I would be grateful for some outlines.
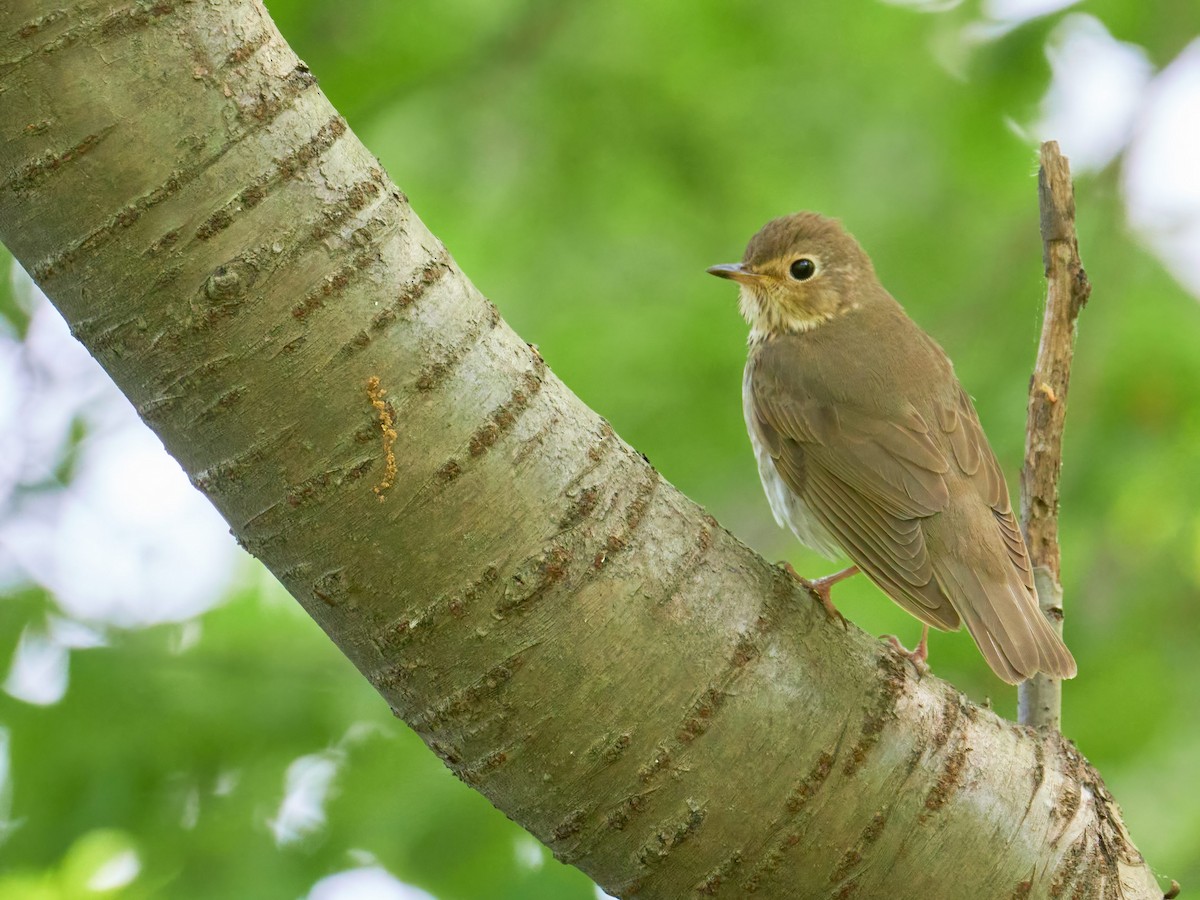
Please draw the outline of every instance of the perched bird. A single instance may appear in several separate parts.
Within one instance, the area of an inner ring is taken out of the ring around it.
[[[787,525],[804,544],[833,559],[843,552],[856,566],[810,583],[832,612],[829,585],[859,570],[927,628],[915,655],[924,660],[928,626],[951,631],[965,624],[992,670],[1007,683],[1018,683],[1039,672],[1065,679],[1077,674],[1071,654],[1040,611],[1025,543],[1012,511],[1007,486],[969,398],[941,347],[915,324],[880,283],[865,251],[837,222],[809,211],[769,221],[749,242],[741,263],[714,266],[707,271],[740,284],[740,311],[751,327],[743,390],[745,419],[767,497],[779,525]]]

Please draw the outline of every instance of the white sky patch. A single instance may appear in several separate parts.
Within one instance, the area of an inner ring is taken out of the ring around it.
[[[276,816],[268,822],[277,845],[281,847],[296,843],[322,830],[326,822],[325,804],[331,798],[338,769],[345,759],[345,754],[335,749],[298,758],[289,765],[285,775],[284,796]]]
[[[1174,276],[1191,293],[1200,299],[1200,39],[1194,41],[1152,81],[1132,143],[1124,159],[1123,186],[1130,223]]]
[[[0,725],[0,846],[3,846],[9,835],[19,827],[20,823],[11,819],[13,791],[10,749],[11,738],[9,729]]]
[[[66,693],[69,676],[69,651],[41,629],[28,624],[23,630],[11,662],[9,671],[4,683],[4,690],[13,697],[30,704],[44,706],[58,703]]]
[[[378,865],[348,870],[325,877],[316,883],[307,896],[306,900],[435,900],[433,895],[399,880]]]
[[[34,705],[53,705],[65,696],[69,682],[69,650],[90,648],[105,645],[106,640],[101,632],[85,624],[51,614],[45,627],[27,624],[23,630],[4,683],[4,690],[15,698]]]
[[[1056,13],[1077,4],[1081,0],[983,0],[980,9],[981,17],[964,26],[952,41],[944,41],[938,48],[937,59],[948,72],[961,80],[965,80],[970,55],[979,46],[999,40],[1029,21]],[[1018,133],[1022,133],[1024,129],[1017,128]]]
[[[241,774],[240,770],[232,769],[228,769],[222,771],[218,776],[213,790],[214,796],[221,797],[228,796],[232,794],[240,782]]]
[[[922,13],[935,13],[948,11],[962,4],[962,0],[881,0],[891,5],[906,7]]]
[[[0,506],[7,513],[0,521],[0,585],[32,581],[46,587],[73,619],[131,627],[188,619],[214,606],[227,593],[237,561],[244,557],[218,514],[195,489],[95,361],[70,334],[66,324],[24,272],[14,262],[12,280],[18,301],[32,312],[25,342],[0,334],[0,397],[9,398],[0,402]],[[75,475],[68,486],[57,485],[57,469],[80,422],[88,434],[76,449]]]
[[[354,863],[356,867],[377,867],[380,865],[376,856],[368,850],[361,848],[352,848],[346,851],[347,857]]]
[[[87,886],[91,891],[102,892],[117,890],[129,884],[137,877],[141,870],[141,863],[137,853],[130,848],[117,854],[101,865],[88,881]]]
[[[276,816],[267,822],[279,847],[294,844],[324,828],[326,817],[325,806],[336,793],[335,779],[348,758],[350,750],[373,735],[388,733],[378,722],[354,722],[335,746],[320,752],[299,757],[290,764],[285,774],[284,796]]]
[[[529,871],[536,871],[542,868],[545,862],[545,855],[543,845],[530,835],[521,835],[514,842],[514,854],[516,862],[519,867]]]
[[[181,655],[196,646],[199,642],[203,633],[203,626],[197,618],[181,623],[168,639],[168,650],[175,655]]]
[[[7,449],[13,441],[11,436],[23,425],[20,421],[19,386],[21,379],[21,345],[10,335],[0,329],[0,448]],[[1,453],[0,458],[0,503],[5,503],[17,481],[16,465],[19,458],[9,453]]]
[[[982,8],[985,16],[995,22],[1016,26],[1037,18],[1051,14],[1077,4],[1081,0],[984,0]]]
[[[184,796],[180,825],[185,830],[192,830],[198,823],[200,812],[200,794],[196,786],[191,786]]]
[[[100,419],[112,406],[110,399],[115,388],[80,344],[71,337],[65,323],[26,274],[14,260],[11,271],[12,292],[19,305],[29,311],[30,319],[25,342],[18,342],[8,335],[0,339],[4,357],[12,362],[3,368],[4,387],[0,395],[8,395],[12,402],[2,405],[4,415],[0,424],[0,498],[5,498],[17,483],[32,484],[53,480],[53,470],[63,451],[72,421],[79,415]]]
[[[48,620],[48,629],[50,637],[61,646],[71,649],[85,649],[106,646],[108,642],[102,631],[85,623],[55,615],[51,615]]]
[[[1057,140],[1070,162],[1074,175],[1101,169],[1114,159],[1131,138],[1136,117],[1153,73],[1153,68],[1144,50],[1138,46],[1117,41],[1097,19],[1089,15],[1073,14],[1065,18],[1053,31],[1046,50],[1052,71],[1051,83],[1042,103],[1039,119],[1030,127],[1037,140]]]
[[[596,900],[617,900],[610,895],[609,895],[600,887],[596,884],[595,889],[595,894]]]
[[[58,517],[55,559],[48,580],[60,605],[76,617],[103,620],[126,628],[191,618],[211,608],[225,593],[238,552],[225,524],[206,500],[193,489],[183,472],[148,428],[129,426],[88,447]]]

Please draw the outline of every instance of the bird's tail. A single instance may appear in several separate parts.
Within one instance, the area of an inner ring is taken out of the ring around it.
[[[934,560],[935,576],[955,607],[992,670],[1005,682],[1016,684],[1040,672],[1059,678],[1071,678],[1076,675],[1077,667],[1072,655],[1040,609],[1036,599],[1022,582],[1015,569],[1009,569],[996,578],[980,573],[953,557]]]

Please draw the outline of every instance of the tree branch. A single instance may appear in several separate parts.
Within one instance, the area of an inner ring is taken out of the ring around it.
[[[856,629],[835,627],[790,578],[746,548],[669,484],[562,385],[466,278],[320,92],[259,4],[250,0],[132,4],[12,0],[0,7],[0,235],[246,546],[270,568],[360,671],[456,774],[615,895],[670,898],[691,896],[989,898],[1060,896],[1161,897],[1099,776],[1066,741],[1006,723]]]
[[[1031,557],[1040,606],[1060,635],[1063,627],[1062,594],[1058,532],[1059,493],[1058,488],[1069,383],[1077,318],[1092,291],[1079,257],[1075,226],[1075,205],[1068,160],[1061,155],[1056,141],[1041,144],[1038,189],[1047,295],[1042,332],[1029,395],[1025,457],[1021,478],[1021,521]],[[1058,730],[1061,722],[1061,681],[1041,673],[1018,687],[1018,719],[1021,724]]]

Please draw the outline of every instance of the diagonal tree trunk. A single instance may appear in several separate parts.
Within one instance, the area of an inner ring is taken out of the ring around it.
[[[316,82],[254,0],[44,3],[10,0],[0,8],[0,235],[250,550],[265,562],[394,709],[459,776],[615,895],[672,898],[688,896],[984,898],[1162,896],[1098,776],[1067,742],[1006,723],[931,676],[921,679],[877,640],[829,623],[817,605],[670,485],[563,386],[469,282],[317,88]]]

